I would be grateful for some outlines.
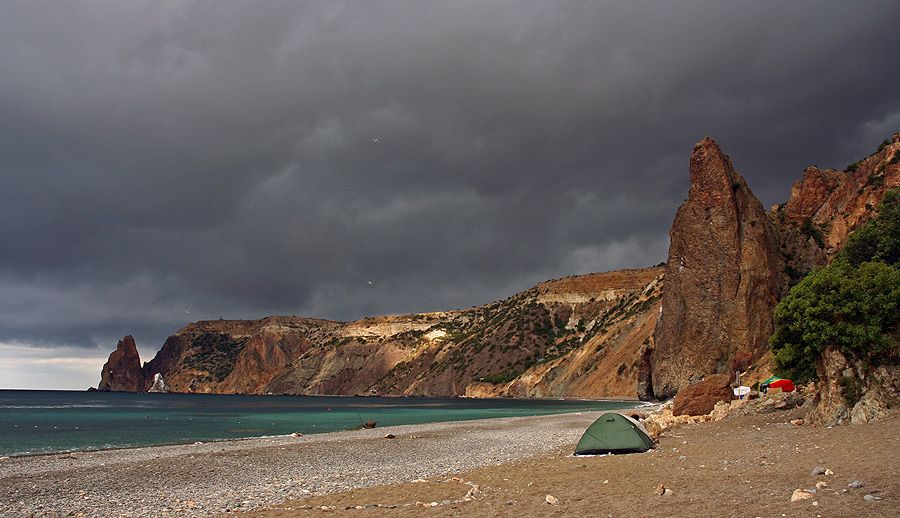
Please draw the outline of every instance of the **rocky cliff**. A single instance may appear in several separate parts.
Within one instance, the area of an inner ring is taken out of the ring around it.
[[[706,138],[695,146],[690,163],[691,185],[688,198],[677,212],[670,234],[670,248],[666,268],[666,287],[662,299],[661,314],[654,333],[653,347],[644,351],[640,371],[638,393],[643,398],[669,398],[682,387],[709,374],[726,373],[748,369],[761,375],[769,363],[768,339],[773,330],[773,308],[788,289],[815,266],[827,264],[846,243],[850,233],[874,217],[876,208],[888,189],[900,186],[900,134],[895,134],[872,154],[841,171],[810,166],[792,189],[789,201],[766,212],[714,140]]]
[[[650,378],[642,397],[671,397],[684,385],[713,373],[727,373],[745,369],[768,350],[768,338],[773,330],[772,315],[784,282],[784,261],[778,249],[776,233],[761,203],[752,193],[743,178],[713,140],[707,137],[695,146],[690,161],[691,184],[688,198],[678,210],[670,232],[670,246],[666,269],[666,286],[662,298],[662,312],[655,329],[655,345],[648,357]]]
[[[772,207],[772,218],[778,231],[780,249],[786,260],[788,273],[794,282],[816,266],[826,264],[845,245],[850,232],[861,226],[874,216],[876,208],[888,189],[900,186],[900,134],[895,133],[890,140],[885,140],[875,153],[847,167],[845,171],[810,166],[804,171],[803,178],[792,186],[789,200],[783,204]]]
[[[539,396],[636,397],[638,353],[650,340],[658,310],[662,284],[662,268],[650,268],[562,278],[546,282],[501,301],[466,310],[369,318],[349,323],[294,317],[273,317],[252,321],[204,321],[191,324],[169,337],[155,358],[140,368],[136,361],[129,364],[134,377],[143,380],[143,391],[158,373],[173,392],[277,394],[361,394],[451,396]]]

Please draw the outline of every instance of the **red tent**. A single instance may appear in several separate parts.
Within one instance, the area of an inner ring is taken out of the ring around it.
[[[775,381],[774,381],[768,385],[769,389],[776,388],[780,388],[784,392],[791,392],[795,390],[792,380],[786,379],[780,379]]]

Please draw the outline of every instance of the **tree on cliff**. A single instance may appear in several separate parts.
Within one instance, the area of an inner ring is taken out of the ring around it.
[[[777,305],[775,312],[775,330],[770,340],[779,373],[801,382],[816,379],[816,363],[827,346],[837,347],[848,357],[872,366],[900,361],[900,246],[900,188],[887,192],[879,207],[878,216],[852,234],[846,246],[830,265],[812,271]]]

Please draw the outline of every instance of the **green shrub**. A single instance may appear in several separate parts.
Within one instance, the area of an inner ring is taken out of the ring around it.
[[[900,355],[896,336],[900,303],[900,270],[880,262],[868,262],[854,268],[847,261],[839,261],[827,267],[814,270],[792,289],[775,309],[775,331],[771,340],[779,373],[800,382],[816,379],[815,363],[827,346],[837,346],[847,355],[873,365],[896,361]]]
[[[847,244],[831,265],[814,270],[799,282],[778,305],[775,311],[775,331],[770,339],[778,374],[803,382],[816,378],[815,364],[827,346],[837,346],[844,354],[869,366],[898,362],[900,358],[900,270],[900,189],[888,192],[879,207],[878,216],[852,234]],[[853,387],[846,387],[848,401],[853,399]]]
[[[846,245],[840,255],[847,259],[852,265],[856,266],[868,261],[876,260],[891,265],[897,265],[900,260],[900,189],[892,189],[886,193],[878,208],[878,216],[868,223],[851,234]]]

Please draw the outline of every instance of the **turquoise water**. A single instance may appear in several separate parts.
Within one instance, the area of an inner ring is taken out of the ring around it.
[[[269,396],[168,394],[0,390],[0,456],[4,456],[184,443],[288,434],[295,432],[310,434],[358,428],[362,422],[373,420],[380,426],[501,417],[530,416],[584,411],[620,409],[636,406],[635,402],[613,401],[481,399]]]

